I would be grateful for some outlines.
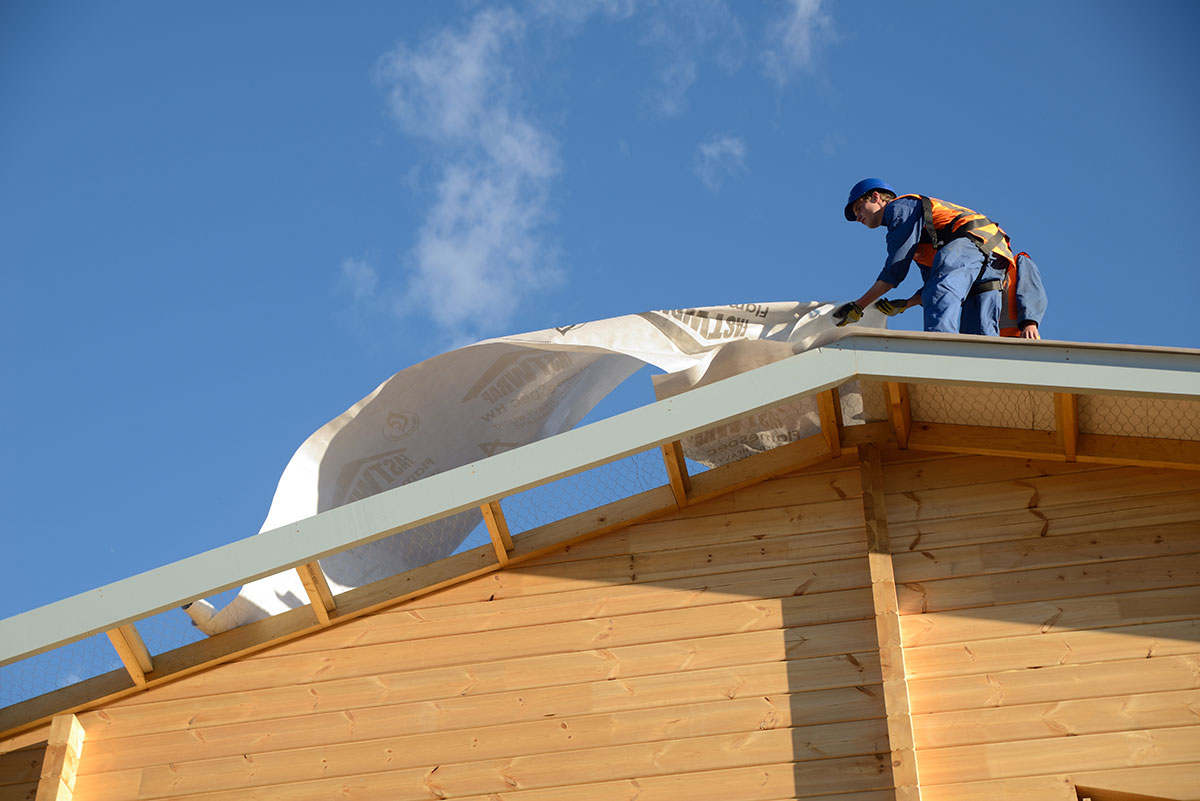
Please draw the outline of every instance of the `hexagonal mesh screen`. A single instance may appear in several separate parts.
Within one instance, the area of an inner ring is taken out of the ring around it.
[[[1023,390],[1000,389],[928,384],[909,384],[911,418],[916,421],[1021,429],[1055,430],[1055,417],[1052,393]]]

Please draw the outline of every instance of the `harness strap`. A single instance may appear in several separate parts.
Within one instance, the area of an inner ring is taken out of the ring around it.
[[[968,293],[968,297],[972,297],[986,292],[995,291],[1002,291],[1004,282],[1000,279],[991,279],[989,280],[980,282],[975,284]]]
[[[945,243],[940,237],[940,231],[934,226],[932,200],[928,197],[924,196],[920,196],[923,208],[924,224],[925,231],[930,238],[932,246],[936,250],[940,249]]]

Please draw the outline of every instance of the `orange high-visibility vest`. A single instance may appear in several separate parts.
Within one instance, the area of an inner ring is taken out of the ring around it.
[[[924,228],[921,239],[916,248],[913,258],[917,263],[928,268],[932,266],[936,251],[951,240],[964,237],[972,238],[983,253],[992,254],[1010,264],[1015,264],[1015,259],[1009,247],[1009,237],[1000,227],[985,216],[967,208],[938,199],[920,195],[906,195],[902,197],[920,199],[924,214]],[[999,266],[1003,273],[1006,266]]]
[[[1011,337],[1021,336],[1016,318],[1016,295],[1017,261],[1009,247],[1009,237],[1003,229],[985,216],[970,209],[935,198],[919,195],[904,195],[921,200],[924,217],[924,229],[912,259],[924,267],[931,268],[937,250],[953,239],[970,237],[983,254],[992,254],[1003,263],[995,265],[1003,274],[999,288],[1002,293],[1002,306],[1000,320],[1000,336]]]

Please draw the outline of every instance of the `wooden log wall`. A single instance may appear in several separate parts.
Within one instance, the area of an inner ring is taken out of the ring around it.
[[[18,747],[0,754],[0,801],[34,801],[48,743],[44,741]]]
[[[1076,800],[1075,785],[1174,799],[1200,799],[1200,476],[1190,471],[1075,466],[981,457],[952,457],[887,465],[887,502],[922,795],[925,801],[1018,799]]]
[[[853,453],[825,466],[762,483],[682,510],[669,518],[635,526],[341,625],[79,715],[88,737],[75,788],[75,801],[153,799],[320,801],[344,797],[357,801],[443,798],[516,801],[706,800],[776,801],[797,798],[879,801],[894,799],[856,458]]]

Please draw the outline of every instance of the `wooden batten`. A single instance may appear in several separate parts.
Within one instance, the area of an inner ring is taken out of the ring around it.
[[[906,383],[884,382],[884,386],[889,412],[889,417],[899,449],[903,450],[909,448],[909,439],[912,428],[911,412],[908,386]]]
[[[321,625],[326,626],[331,623],[331,614],[335,609],[335,600],[319,563],[315,562],[302,565],[296,568],[298,574],[309,598],[314,612]]]
[[[1059,446],[1057,432],[928,422],[914,422],[908,445],[914,450],[1061,461],[1066,461],[1065,449]],[[1079,434],[1075,461],[1097,464],[1200,470],[1200,442],[1176,439],[1090,434]]]
[[[481,506],[480,508],[500,566],[507,566],[510,562],[510,554],[513,549],[513,541],[499,500],[495,500]]]
[[[880,451],[876,445],[863,445],[858,448],[861,466],[862,498],[875,617],[894,786],[897,801],[920,801],[921,793],[906,672],[898,603],[888,528],[884,481]]]
[[[835,387],[817,394],[818,413],[821,426],[821,430],[829,445],[831,459],[841,457],[842,417],[841,405],[838,389]]]
[[[133,624],[128,624],[106,632],[109,638],[134,683],[139,686],[145,686],[147,681],[146,675],[153,671],[153,663],[149,651],[137,630]]]
[[[686,465],[681,442],[677,440],[662,446],[662,453],[671,488],[678,508],[684,508],[688,503],[688,493],[691,489],[691,480]]]
[[[1078,395],[1070,393],[1054,393],[1054,403],[1058,443],[1063,452],[1067,462],[1075,462],[1077,454],[1079,436]]]
[[[75,714],[63,714],[53,719],[42,765],[42,772],[37,786],[36,801],[72,801],[86,733]]]

